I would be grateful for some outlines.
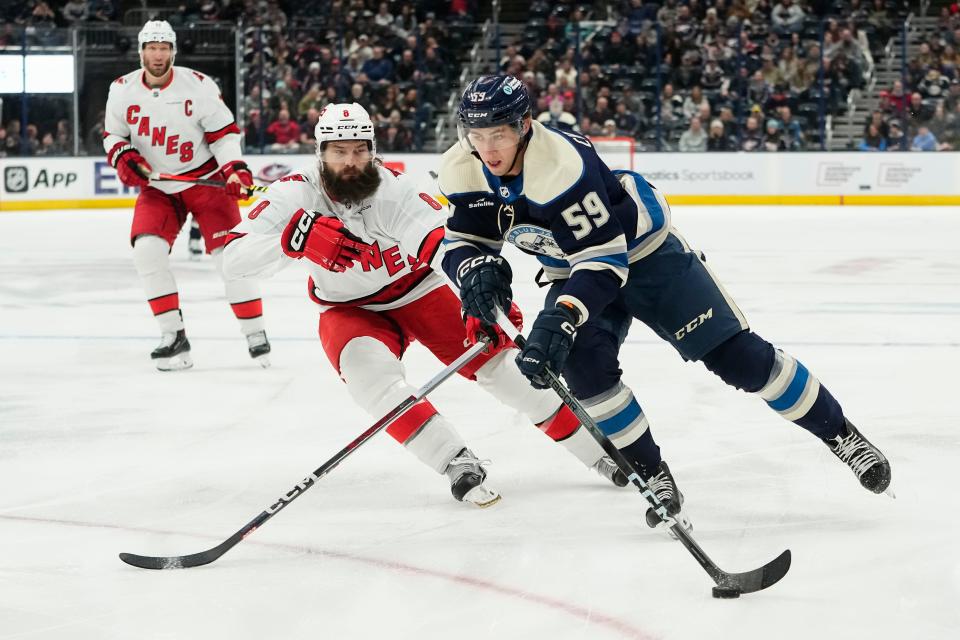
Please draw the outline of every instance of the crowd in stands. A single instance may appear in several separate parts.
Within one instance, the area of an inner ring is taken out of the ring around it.
[[[587,3],[570,0],[532,0],[523,36],[504,44],[498,70],[521,78],[534,100],[534,117],[542,122],[596,136],[635,138],[640,150],[719,151],[786,151],[821,148],[823,117],[844,113],[851,90],[864,89],[890,38],[898,32],[908,9],[906,0],[604,0]],[[186,0],[162,15],[179,30],[199,21],[242,21],[241,88],[236,114],[244,126],[245,149],[252,152],[301,153],[313,150],[315,125],[326,104],[359,101],[374,118],[380,151],[422,151],[438,110],[459,81],[458,54],[474,41],[479,0]],[[960,12],[955,4],[943,6],[937,28],[909,61],[903,79],[882,93],[879,109],[868,116],[859,150],[960,150],[960,76]],[[34,35],[47,28],[119,19],[116,0],[8,0],[0,10],[0,47],[18,44],[18,26],[30,26]],[[52,118],[48,127],[0,122],[0,155],[69,154],[69,126]]]
[[[820,123],[824,115],[842,113],[851,89],[861,89],[906,10],[901,0],[850,0],[844,3],[808,0],[622,0],[602,12],[572,2],[533,1],[524,37],[508,48],[499,68],[521,77],[536,98],[536,116],[541,121],[598,136],[637,137],[644,148],[689,151],[723,150],[778,151],[820,148]],[[617,26],[594,29],[589,20],[609,20],[611,15]],[[578,61],[575,45],[581,44]]]
[[[260,10],[245,22],[243,60],[248,71],[243,79],[244,95],[241,108],[246,121],[245,138],[246,148],[278,153],[310,151],[315,143],[313,130],[324,106],[339,102],[358,102],[369,111],[376,127],[378,148],[385,152],[422,150],[436,107],[448,99],[459,72],[451,57],[457,45],[455,26],[472,25],[476,3],[463,0],[436,2],[389,2],[377,0],[353,0],[349,2],[318,0],[309,3],[310,11],[298,4],[298,13],[286,13],[276,2],[259,1]],[[324,15],[323,24],[302,16]]]
[[[905,149],[916,151],[960,150],[960,41],[960,5],[954,3],[942,7],[934,30],[924,36],[916,55],[908,61],[904,79],[895,81],[887,90],[881,91],[879,108],[868,117],[858,149],[864,151],[879,151]]]

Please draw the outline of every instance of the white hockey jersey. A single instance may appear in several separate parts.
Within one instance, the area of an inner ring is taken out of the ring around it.
[[[305,258],[298,260],[310,271],[309,290],[311,298],[325,309],[337,306],[353,306],[378,311],[401,307],[446,284],[445,278],[433,269],[438,266],[445,216],[442,206],[429,194],[420,192],[412,179],[380,166],[381,184],[374,196],[358,205],[348,206],[332,200],[322,188],[317,164],[291,174],[272,184],[265,196],[245,214],[240,224],[229,234],[223,254],[223,269],[227,278],[268,277],[297,260],[286,255],[281,248],[280,237],[293,216],[300,210],[315,210],[326,216],[339,218],[348,230],[371,247],[354,266],[341,273],[329,271]]]
[[[230,110],[224,103],[219,88],[211,78],[186,67],[174,66],[169,82],[161,88],[151,88],[144,82],[144,70],[137,70],[120,77],[111,84],[106,107],[104,145],[109,164],[115,167],[115,155],[128,143],[132,144],[157,172],[201,178],[208,176],[226,163],[241,160],[241,133]],[[176,193],[191,187],[190,183],[156,182],[151,185],[167,193]]]

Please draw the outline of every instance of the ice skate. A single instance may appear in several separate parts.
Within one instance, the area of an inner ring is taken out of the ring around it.
[[[190,345],[185,335],[185,330],[181,329],[176,332],[163,332],[160,345],[151,353],[151,358],[156,360],[157,369],[163,371],[171,371],[187,369],[193,366],[190,354]]]
[[[692,531],[692,524],[682,509],[684,497],[679,490],[666,462],[662,460],[651,476],[644,479],[650,489],[664,506],[669,514],[685,531]],[[652,528],[663,528],[666,524],[657,514],[652,507],[646,511],[646,523]],[[673,536],[672,530],[666,529]]]
[[[612,459],[608,456],[603,456],[591,467],[593,470],[616,486],[621,488],[627,486],[629,482],[628,478]]]
[[[271,346],[267,338],[264,330],[247,335],[248,349],[251,358],[258,362],[263,368],[267,368],[271,365],[268,356],[271,351]]]
[[[863,487],[876,494],[883,493],[893,496],[889,488],[891,480],[891,469],[889,463],[880,450],[867,440],[849,421],[845,419],[844,428],[838,436],[824,441],[833,453],[853,471]]]
[[[449,463],[444,473],[449,477],[451,484],[451,491],[455,499],[459,501],[472,503],[481,508],[488,507],[499,501],[501,497],[497,492],[485,486],[486,473],[482,466],[484,461],[480,461],[469,449],[463,448]]]

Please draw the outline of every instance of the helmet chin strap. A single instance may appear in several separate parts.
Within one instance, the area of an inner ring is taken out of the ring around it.
[[[522,137],[517,147],[514,157],[510,166],[504,174],[505,177],[509,176],[514,169],[517,162],[522,152],[525,148],[527,146],[530,135],[529,130],[528,133]]]

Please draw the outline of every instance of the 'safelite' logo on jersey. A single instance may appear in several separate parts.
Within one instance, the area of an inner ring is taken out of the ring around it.
[[[563,259],[564,255],[550,231],[537,225],[523,224],[510,228],[505,236],[505,240],[525,251],[559,259]]]
[[[29,176],[27,167],[23,166],[10,166],[5,168],[4,173],[4,184],[5,190],[9,193],[23,193],[27,191],[29,186]]]

